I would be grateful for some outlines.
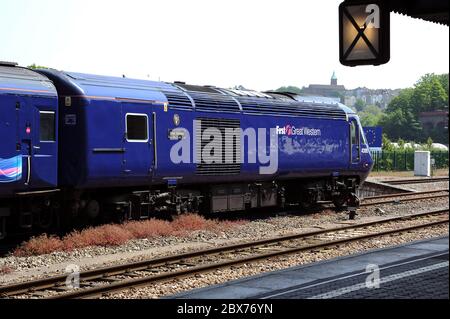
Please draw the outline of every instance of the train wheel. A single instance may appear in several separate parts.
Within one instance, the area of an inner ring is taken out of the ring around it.
[[[342,209],[346,207],[347,205],[347,198],[343,196],[337,196],[333,198],[332,201],[334,205],[337,209]]]
[[[86,217],[90,220],[94,220],[99,216],[100,210],[100,205],[98,201],[94,200],[89,200],[86,205],[83,212],[85,216]]]
[[[54,216],[55,216],[54,212],[52,208],[47,208],[49,209],[44,209],[38,213],[37,219],[36,222],[37,226],[42,230],[46,230],[50,229],[53,225],[54,221]]]
[[[306,210],[310,209],[315,205],[312,203],[307,201],[303,201],[299,203],[299,204],[301,208]]]

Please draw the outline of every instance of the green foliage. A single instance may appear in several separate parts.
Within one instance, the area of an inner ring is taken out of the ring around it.
[[[428,137],[427,141],[426,142],[426,146],[427,150],[431,150],[432,149],[433,139],[432,141],[431,137]]]
[[[361,111],[365,108],[366,104],[365,103],[362,99],[358,98],[355,103],[354,106],[357,111]]]
[[[447,144],[448,146],[449,142],[448,127],[447,129],[442,126],[437,126],[429,132],[429,137],[433,139],[435,141],[439,143]]]
[[[416,84],[412,96],[411,105],[413,109],[416,113],[435,110],[442,109],[446,106],[448,107],[448,91],[446,92],[438,76],[434,74],[425,74]]]
[[[385,151],[384,149],[382,153],[376,152],[372,152],[371,154],[374,161],[374,171],[409,171],[414,169],[414,150],[406,148],[405,150],[395,150]],[[435,167],[438,169],[445,168],[449,168],[449,153],[445,151],[441,151],[431,150],[431,157],[435,159]]]
[[[383,133],[382,136],[382,147],[383,151],[393,151],[395,149],[392,143],[389,139],[385,133]]]
[[[449,94],[449,74],[447,73],[448,74],[444,74],[438,75],[436,76],[439,81],[441,84],[443,88],[446,93],[447,97],[446,104],[447,108],[449,104],[448,96]]]
[[[414,91],[412,88],[408,88],[401,91],[400,91],[399,95],[393,98],[389,104],[387,108],[387,113],[391,113],[394,112],[399,109],[403,109],[410,110],[412,105],[412,98]]]
[[[424,112],[438,110],[448,110],[448,74],[434,75],[436,74],[425,74],[413,87],[402,90],[398,96],[393,99],[389,104],[386,111],[386,116],[382,116],[379,120],[379,124],[383,126],[383,130],[390,138],[395,139],[401,138],[409,140],[415,140],[425,142],[428,137],[432,137],[436,141],[442,143],[448,143],[448,129],[441,127],[435,129],[427,135],[425,133],[418,120],[420,112]]]
[[[302,94],[303,92],[303,90],[295,86],[284,86],[274,90],[277,92],[287,92],[291,93]]]
[[[374,105],[369,105],[362,111],[357,113],[363,126],[367,127],[368,126],[377,126],[381,120],[383,116],[383,112],[382,111],[378,106]]]
[[[357,114],[360,116],[360,120],[363,126],[366,127],[370,127],[377,126],[380,120],[380,118],[374,115],[369,113],[362,112]]]
[[[49,67],[48,67],[37,65],[34,63],[31,65],[27,66],[27,68],[32,69],[49,69]]]
[[[400,108],[393,111],[391,111],[386,114],[386,116],[382,117],[379,124],[383,127],[384,132],[391,138],[395,139],[402,138],[410,140],[421,140],[422,134],[422,128],[421,126],[411,111],[407,109]]]

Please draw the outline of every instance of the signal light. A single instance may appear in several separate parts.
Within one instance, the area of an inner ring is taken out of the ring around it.
[[[390,58],[390,9],[381,1],[344,1],[339,6],[339,33],[340,41],[339,48],[340,52],[339,55],[341,64],[348,66],[365,65],[380,65],[388,62]]]

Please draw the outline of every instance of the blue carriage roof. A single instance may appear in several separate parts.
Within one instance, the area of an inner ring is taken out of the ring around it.
[[[161,90],[166,89],[171,90],[171,85],[165,83],[146,80],[133,79],[120,77],[94,75],[71,72],[52,70],[40,70],[38,71],[54,80],[63,82],[66,87],[71,87],[73,92],[77,92],[79,95],[83,95],[88,98],[104,98],[125,99],[149,101],[162,101],[166,100]]]
[[[29,69],[18,67],[13,64],[0,63],[0,94],[9,94],[32,95],[57,96],[57,92],[52,82],[46,77]]]
[[[71,87],[71,92],[65,92],[61,94],[82,95],[87,98],[126,99],[144,101],[150,101],[158,103],[168,103],[172,109],[193,110],[222,113],[223,112],[242,112],[250,114],[263,114],[281,116],[297,116],[330,119],[346,119],[347,115],[351,110],[336,102],[324,101],[308,101],[298,100],[294,97],[289,97],[276,94],[267,94],[254,91],[225,89],[209,86],[203,86],[187,85],[181,82],[169,83],[119,77],[103,76],[51,70],[39,70],[43,74],[48,76],[53,80],[63,82],[65,87]]]

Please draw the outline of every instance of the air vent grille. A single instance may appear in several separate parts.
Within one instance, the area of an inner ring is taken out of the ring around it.
[[[264,114],[279,115],[298,116],[311,118],[330,119],[346,119],[346,113],[337,105],[329,104],[316,104],[301,102],[291,102],[283,100],[271,100],[246,97],[237,97],[236,99],[241,103],[244,113]]]
[[[197,162],[196,174],[206,176],[235,175],[240,174],[241,168],[241,141],[240,130],[234,131],[238,134],[233,134],[233,129],[240,129],[240,121],[232,119],[198,118],[197,117],[195,126],[196,144],[196,156],[198,163]],[[204,149],[208,146],[214,146],[214,152],[219,152],[221,155],[221,159],[217,162],[210,162],[206,160],[203,155]],[[221,140],[214,139],[214,137],[204,135],[204,131],[209,128],[220,130]]]
[[[192,103],[190,99],[189,99],[187,95],[180,91],[162,91],[166,96],[168,100],[170,108],[175,109],[192,110]]]
[[[189,91],[191,92],[187,92],[192,98],[194,101],[196,110],[202,111],[233,112],[240,112],[239,104],[231,96],[222,94],[215,94],[209,93],[195,92]]]

